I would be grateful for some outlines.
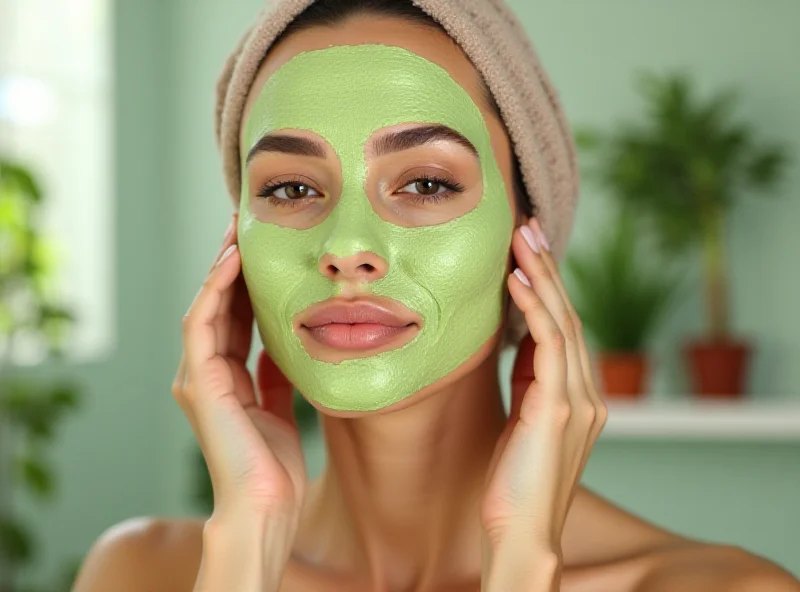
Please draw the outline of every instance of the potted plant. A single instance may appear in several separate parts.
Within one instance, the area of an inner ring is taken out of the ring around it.
[[[706,336],[687,343],[685,354],[691,370],[694,387],[698,394],[708,396],[738,396],[745,390],[747,368],[752,346],[732,333],[729,313],[726,232],[727,213],[738,196],[746,192],[771,190],[781,180],[788,152],[783,145],[759,143],[753,130],[732,117],[737,95],[732,91],[725,91],[703,100],[697,98],[688,76],[644,74],[639,78],[639,88],[645,102],[645,116],[641,121],[627,123],[608,135],[591,132],[579,134],[578,141],[583,148],[592,150],[598,155],[596,177],[617,197],[636,208],[648,218],[663,248],[676,255],[698,246],[702,254],[709,326]]]
[[[575,307],[589,337],[599,350],[599,373],[605,395],[612,397],[639,397],[644,393],[649,364],[646,352],[649,340],[666,310],[678,284],[674,275],[646,269],[641,256],[643,244],[638,232],[637,221],[629,209],[620,208],[619,213],[591,249],[572,254],[567,258],[565,271],[572,288],[570,292]]]
[[[37,214],[43,201],[39,187],[29,172],[17,165],[0,160],[0,592],[18,592],[18,571],[36,557],[36,541],[14,503],[19,493],[27,493],[41,499],[51,498],[55,492],[55,475],[47,460],[47,445],[53,438],[56,426],[65,414],[77,406],[78,397],[74,385],[59,382],[46,384],[15,364],[15,346],[24,339],[28,343],[37,343],[54,356],[59,354],[63,338],[72,321],[70,313],[55,302],[50,293],[50,279],[53,271],[46,243],[40,233]]]

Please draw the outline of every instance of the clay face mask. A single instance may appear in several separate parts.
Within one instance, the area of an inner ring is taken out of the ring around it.
[[[492,152],[489,134],[480,111],[465,90],[437,65],[403,49],[379,45],[340,46],[301,54],[286,63],[268,79],[252,108],[244,130],[242,171],[246,171],[245,156],[264,134],[280,130],[308,130],[323,137],[341,162],[342,190],[335,208],[316,226],[301,230],[258,221],[249,208],[252,192],[244,172],[239,231],[243,270],[262,340],[271,357],[300,392],[323,407],[340,411],[373,411],[396,403],[452,372],[470,358],[501,327],[506,265],[514,222],[502,177]],[[388,223],[375,212],[364,189],[368,170],[364,147],[372,134],[385,127],[409,123],[442,124],[465,136],[479,152],[484,192],[476,207],[459,217],[438,225],[408,228]],[[319,272],[318,262],[326,253],[345,258],[363,251],[375,253],[389,264],[386,276],[362,286],[364,293],[397,300],[422,317],[422,330],[405,346],[373,356],[333,363],[312,359],[293,330],[293,318],[310,305],[340,295],[341,286]]]

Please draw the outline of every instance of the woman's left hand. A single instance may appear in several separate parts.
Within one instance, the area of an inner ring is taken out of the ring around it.
[[[512,246],[519,269],[509,276],[508,285],[511,296],[524,315],[535,346],[531,368],[523,369],[524,382],[512,385],[512,402],[509,423],[498,444],[492,462],[481,508],[484,533],[482,588],[485,592],[550,592],[559,589],[562,558],[561,541],[564,524],[589,453],[605,423],[606,408],[594,385],[587,348],[582,334],[580,322],[567,296],[546,239],[535,219],[514,233]]]

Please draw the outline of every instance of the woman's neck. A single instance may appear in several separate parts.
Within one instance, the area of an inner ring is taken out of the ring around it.
[[[420,393],[420,400],[400,410],[357,419],[324,417],[324,429],[329,463],[321,478],[311,486],[296,546],[299,555],[309,562],[368,579],[374,589],[423,589],[436,586],[436,580],[474,576],[480,565],[480,534],[479,507],[487,466],[506,421],[497,376],[497,355],[495,351],[478,366],[434,393]]]

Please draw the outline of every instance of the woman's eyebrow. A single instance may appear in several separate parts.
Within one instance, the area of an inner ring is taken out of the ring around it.
[[[428,125],[386,134],[375,140],[374,147],[376,156],[380,156],[409,149],[439,141],[455,142],[470,151],[477,157],[478,153],[475,147],[466,137],[449,127],[442,125]]]
[[[261,138],[249,152],[246,162],[249,164],[252,159],[258,154],[264,152],[272,152],[295,155],[321,158],[325,158],[326,154],[325,148],[322,143],[309,139],[283,134],[268,134]]]

